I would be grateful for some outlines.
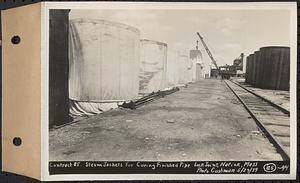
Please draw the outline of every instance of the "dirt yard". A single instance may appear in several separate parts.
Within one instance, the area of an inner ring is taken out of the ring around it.
[[[171,160],[217,160],[282,160],[280,155],[276,153],[275,149],[261,133],[253,120],[231,92],[221,80],[207,79],[188,85],[188,88],[181,88],[178,92],[157,100],[153,102],[135,110],[125,109],[117,109],[101,114],[90,117],[69,125],[56,129],[50,130],[50,160],[160,160],[164,161]]]

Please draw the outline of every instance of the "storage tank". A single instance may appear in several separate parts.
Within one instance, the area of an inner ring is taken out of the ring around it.
[[[200,50],[196,49],[197,50],[190,50],[190,59],[192,66],[191,71],[191,75],[192,79],[191,77],[192,82],[195,82],[196,80],[196,71],[197,73],[196,65],[197,63],[201,63],[202,59],[202,55]],[[198,71],[199,73],[199,69],[198,67]]]
[[[254,65],[254,54],[251,54],[249,58],[249,65],[250,73],[249,71],[250,77],[249,75],[250,83],[252,86],[254,81],[253,80]]]
[[[262,57],[261,48],[258,54],[257,69],[256,76],[256,80],[255,87],[262,88],[263,88],[262,86],[264,81],[263,80],[265,70],[264,61],[262,58]]]
[[[168,49],[167,56],[167,80],[168,86],[169,88],[178,86],[179,80],[179,75],[178,73],[180,72],[179,63],[179,52],[177,51]]]
[[[282,47],[281,50],[281,56],[278,60],[278,63],[276,64],[278,72],[278,79],[276,83],[276,89],[281,90],[287,90],[287,92],[290,88],[290,48],[288,47]]]
[[[253,83],[252,77],[253,73],[253,60],[254,56],[255,55],[251,54],[247,57],[247,61],[246,74],[247,72],[246,77],[246,81],[247,83],[252,85]]]
[[[189,59],[187,55],[184,55],[180,54],[179,57],[179,74],[178,72],[179,76],[179,85],[183,85],[187,84],[189,79],[188,76],[188,71]]]
[[[261,68],[260,53],[261,52],[257,51],[254,53],[255,65],[255,69],[254,80],[254,84],[252,84],[256,87],[257,87],[260,81],[261,76],[260,78],[261,71],[260,66]]]
[[[259,60],[258,61],[259,57],[259,51],[255,51],[253,55],[253,59],[252,64],[253,62],[252,67],[252,80],[251,78],[252,82],[252,85],[255,86],[256,86],[257,82],[256,77],[258,69],[257,64],[258,66]]]
[[[266,48],[260,48],[260,63],[261,61],[260,68],[260,81],[258,83],[257,87],[266,89],[271,87],[269,86],[271,86],[269,82],[270,82],[271,70],[270,68],[265,68],[270,66],[270,60],[269,62],[270,54],[271,52]]]
[[[262,63],[261,68],[260,67],[262,73],[261,76],[262,77],[261,82],[258,87],[268,89],[289,90],[289,83],[290,77],[289,79],[290,67],[290,48],[288,47],[271,46],[269,47],[264,47],[260,48],[260,62]]]
[[[140,64],[139,81],[139,90],[140,94],[146,94],[159,91],[159,90],[163,90],[167,87],[166,83],[167,61],[167,45],[166,43],[158,42],[158,41],[142,39],[140,42],[141,46]]]
[[[249,71],[250,73],[249,68],[249,56],[247,56],[246,59],[246,66],[245,79],[245,83],[249,84]]]
[[[99,102],[116,102],[130,100],[137,98],[139,86],[138,78],[139,70],[140,34],[138,29],[124,24],[104,20],[90,19],[75,19],[70,21],[69,46],[69,66],[70,70],[69,77],[69,92],[71,100],[82,102],[94,102],[95,106]]]

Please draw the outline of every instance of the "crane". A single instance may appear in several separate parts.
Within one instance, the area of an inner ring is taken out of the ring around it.
[[[213,63],[217,70],[218,68],[219,70],[219,68],[216,61],[210,51],[203,39],[203,38],[199,33],[198,31],[197,34],[199,37],[205,49]]]

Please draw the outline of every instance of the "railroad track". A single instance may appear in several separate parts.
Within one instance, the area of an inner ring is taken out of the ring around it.
[[[274,146],[279,154],[282,156],[283,160],[289,160],[290,146],[290,122],[289,111],[256,94],[244,87],[237,83],[230,80],[224,80],[225,83],[238,99],[249,113],[256,123],[260,129],[268,139]]]

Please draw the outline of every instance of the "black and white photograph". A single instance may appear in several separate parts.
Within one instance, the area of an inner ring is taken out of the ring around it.
[[[99,3],[81,6],[79,2],[71,4],[57,3],[54,9],[49,5],[46,18],[48,41],[47,49],[48,69],[48,108],[48,155],[50,176],[57,174],[182,174],[203,174],[268,174],[291,175],[295,169],[296,143],[296,55],[295,9],[292,3],[232,3],[154,3],[107,3],[103,6]],[[165,170],[174,167],[179,170]]]

